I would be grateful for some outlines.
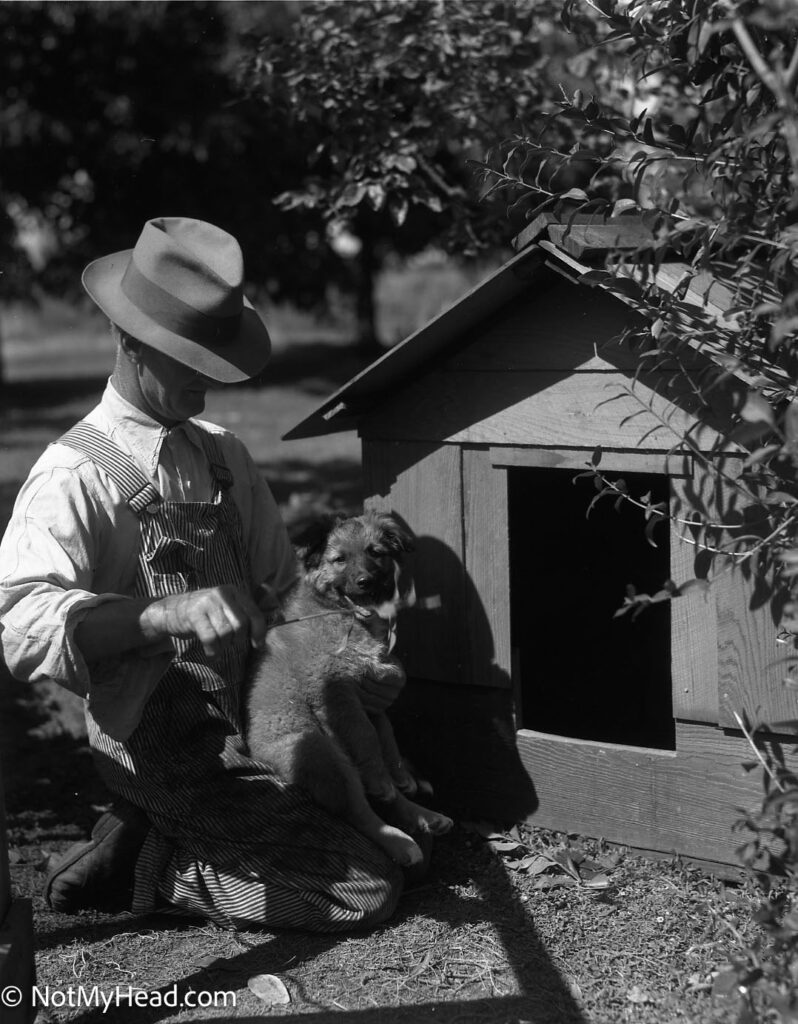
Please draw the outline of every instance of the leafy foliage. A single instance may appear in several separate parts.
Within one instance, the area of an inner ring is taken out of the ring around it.
[[[485,243],[474,234],[473,220],[495,221],[495,210],[485,211],[468,192],[463,157],[484,152],[490,140],[528,112],[538,108],[548,86],[545,73],[559,4],[550,0],[526,0],[510,3],[493,0],[449,0],[445,3],[411,0],[401,3],[361,0],[349,3],[304,3],[286,33],[261,37],[247,67],[247,86],[270,110],[290,119],[293,129],[315,144],[303,180],[279,197],[284,209],[320,209],[327,220],[351,223],[360,215],[387,214],[379,230],[392,233],[392,244],[414,250],[449,228],[473,247]]]
[[[401,0],[353,0],[333,3],[311,0],[298,6],[282,32],[254,35],[242,78],[250,95],[259,99],[267,118],[286,125],[288,133],[301,140],[309,156],[306,168],[276,200],[283,210],[318,212],[333,232],[349,231],[359,248],[356,264],[362,288],[367,291],[376,271],[390,254],[411,255],[433,244],[461,257],[507,244],[518,224],[504,218],[497,205],[481,203],[468,159],[482,158],[494,140],[549,101],[562,71],[560,50],[576,49],[559,24],[560,0]],[[373,332],[373,313],[364,294],[361,309],[364,333]]]
[[[264,120],[255,105],[242,100],[236,81],[236,41],[255,15],[262,32],[281,20],[282,5],[243,5],[213,2],[32,3],[2,6],[0,17],[0,147],[3,153],[0,205],[10,216],[0,228],[2,243],[11,247],[21,231],[39,236],[39,260],[31,265],[20,248],[0,279],[0,297],[31,295],[34,283],[57,293],[74,290],[82,267],[91,257],[131,246],[145,219],[167,213],[205,218],[221,225],[241,239],[250,276],[274,294],[307,306],[318,300],[326,283],[343,278],[342,264],[325,244],[319,217],[308,214],[286,220],[272,198],[300,173],[306,158],[300,144],[280,124]]]

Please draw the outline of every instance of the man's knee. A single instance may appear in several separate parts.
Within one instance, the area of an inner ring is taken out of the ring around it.
[[[399,867],[391,864],[390,869],[384,876],[376,880],[362,919],[360,923],[362,927],[369,927],[382,923],[390,918],[395,911],[404,888],[404,875]]]

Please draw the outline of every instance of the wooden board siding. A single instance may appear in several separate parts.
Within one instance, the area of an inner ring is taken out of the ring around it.
[[[716,590],[711,586],[706,592],[696,589],[672,601],[671,614],[671,665],[674,718],[717,724],[719,715],[718,680],[718,640]],[[696,548],[688,531],[672,526],[670,542],[671,579],[680,585],[696,577]],[[694,479],[671,479],[671,512],[675,518],[683,516],[689,505],[689,494],[695,490]]]
[[[397,651],[409,675],[444,682],[467,681],[465,634],[465,588],[462,513],[461,453],[459,447],[430,444],[375,443],[363,441],[363,475],[367,509],[397,512],[417,536],[417,550],[407,561],[414,575],[418,597],[440,594],[442,605],[440,612],[409,608],[400,614]]]
[[[512,678],[510,639],[510,582],[507,483],[506,473],[492,467],[489,449],[466,449],[463,453],[464,533],[466,578],[465,607],[467,640],[469,653],[467,671],[471,682],[478,685],[511,686]]]
[[[729,863],[735,861],[735,851],[744,838],[731,830],[741,808],[758,806],[761,796],[761,782],[756,773],[746,773],[741,766],[752,754],[744,739],[708,725],[680,725],[677,730],[677,751],[669,752],[567,739],[523,730],[518,735],[519,755],[535,787],[539,804],[531,822],[558,831],[578,833],[643,848]]]
[[[668,451],[677,440],[677,432],[685,432],[695,420],[688,410],[695,405],[694,396],[686,390],[679,408],[641,383],[635,385],[636,398],[624,392],[632,379],[615,372],[562,373],[558,372],[479,372],[433,372],[387,399],[380,409],[365,419],[361,427],[362,437],[484,445],[533,445],[563,448],[592,448],[599,444],[612,448]],[[700,433],[701,443],[710,447],[717,437],[709,427]],[[673,429],[663,426],[658,416],[672,424]],[[649,401],[656,415],[645,409]]]
[[[586,471],[592,467],[592,457],[595,449],[577,449],[563,450],[510,446],[494,446],[489,449],[491,462],[495,467],[516,468],[547,468]],[[692,456],[675,453],[645,453],[625,451],[609,451],[602,448],[599,469],[613,474],[626,473],[652,473],[680,477],[691,477],[694,471],[694,460]]]
[[[781,661],[791,650],[791,645],[776,642],[779,630],[774,622],[769,600],[757,607],[754,601],[754,584],[737,568],[720,577],[714,585],[718,610],[718,675],[720,723],[733,728],[736,724],[734,712],[746,714],[752,724],[767,724],[776,732],[789,731],[798,720],[798,687],[784,685],[788,665]]]
[[[637,369],[640,357],[630,350],[629,345],[618,340],[625,326],[640,320],[639,316],[618,300],[598,290],[583,291],[584,301],[576,303],[574,286],[548,270],[545,290],[539,286],[533,291],[522,294],[497,312],[492,319],[478,330],[475,340],[466,343],[442,365],[449,370],[493,371],[500,370],[590,370]]]

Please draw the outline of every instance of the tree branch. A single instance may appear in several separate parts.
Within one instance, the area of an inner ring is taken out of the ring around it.
[[[796,46],[789,64],[786,70],[785,81],[787,89],[793,94],[798,79],[798,43]]]

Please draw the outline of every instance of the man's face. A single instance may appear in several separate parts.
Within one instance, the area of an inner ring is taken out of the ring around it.
[[[203,412],[207,389],[224,386],[146,345],[141,345],[138,367],[138,378],[140,391],[149,412],[156,420],[167,426],[182,422]]]

